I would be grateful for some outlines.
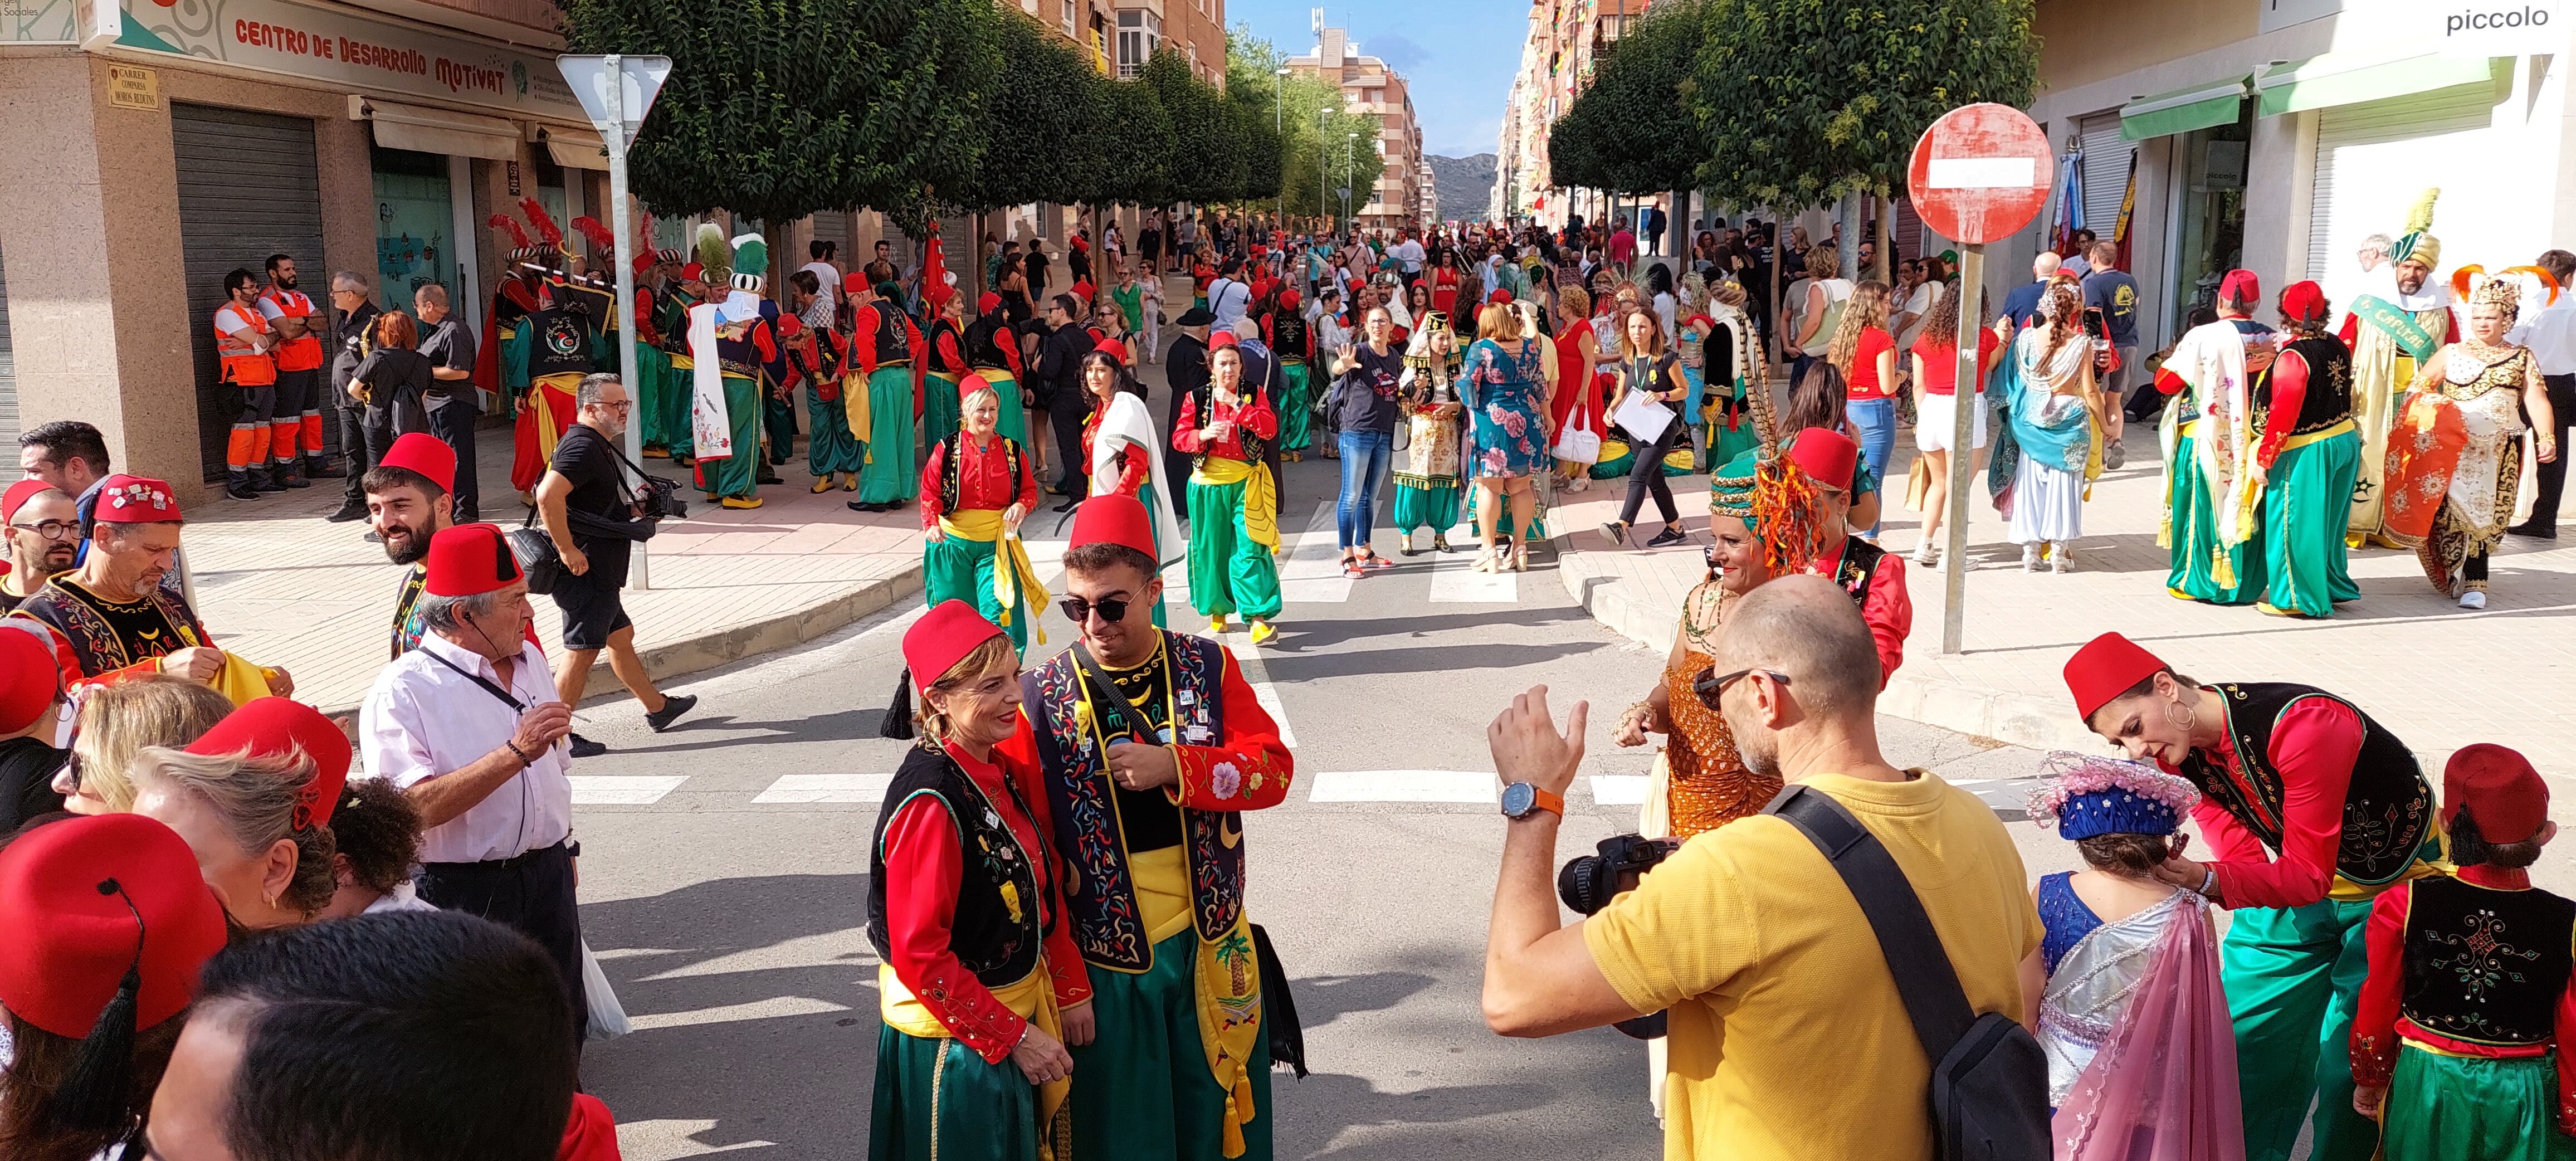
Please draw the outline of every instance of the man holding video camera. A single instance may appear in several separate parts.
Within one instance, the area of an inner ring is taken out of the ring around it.
[[[1862,874],[1848,851],[1884,851],[1918,903],[1949,962],[1973,1013],[2022,1013],[2017,965],[2041,937],[2017,851],[1989,807],[1927,772],[1888,766],[1873,731],[1879,669],[1872,634],[1846,594],[1819,576],[1788,576],[1753,590],[1729,616],[1711,668],[1693,687],[1724,715],[1750,768],[1780,776],[1790,787],[1773,806],[1817,791],[1861,830],[1834,861],[1807,834],[1808,818],[1747,816],[1689,840],[1578,926],[1563,927],[1550,889],[1563,794],[1582,760],[1587,706],[1576,704],[1561,735],[1553,725],[1543,686],[1519,697],[1488,729],[1509,822],[1491,927],[1482,1005],[1489,1025],[1506,1036],[1547,1036],[1665,1012],[1670,1046],[1665,1095],[1666,1158],[1930,1159],[1935,1156],[1931,1056],[1909,1015],[1882,947],[1843,873]],[[2015,1117],[2045,1138],[2045,1083],[2035,1083]],[[2026,1034],[1993,1057],[2024,1064],[2038,1055]]]

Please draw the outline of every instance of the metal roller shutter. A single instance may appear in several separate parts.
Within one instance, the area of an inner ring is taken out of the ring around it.
[[[22,431],[14,375],[14,360],[9,321],[8,299],[5,272],[0,272],[0,440],[12,445]]]
[[[2093,231],[2099,240],[2114,240],[2120,208],[2125,195],[2134,143],[2124,140],[2117,111],[2085,117],[2077,123],[2084,153],[2082,164],[2084,227]]]
[[[2513,181],[2469,182],[2444,180],[2439,160],[2496,156],[2499,145],[2490,125],[2499,90],[2491,81],[2319,111],[2306,277],[2319,281],[2340,312],[2365,280],[2355,258],[2363,239],[2373,234],[2401,235],[2409,209],[2426,188],[2438,186],[2443,190],[2434,210],[2432,233],[2442,242],[2441,273],[2472,262],[2492,269],[2528,262],[2548,246],[2546,214],[2534,214],[2530,190]]]
[[[214,483],[224,476],[225,440],[240,403],[220,384],[210,318],[224,300],[222,277],[237,266],[260,273],[268,254],[286,252],[298,260],[301,289],[321,304],[327,300],[329,269],[324,257],[314,129],[309,119],[174,102],[171,106],[192,359],[195,375],[204,480]],[[327,439],[336,442],[336,424],[326,424]]]
[[[825,212],[812,215],[809,219],[813,240],[835,243],[844,259],[848,258],[850,214],[844,212]]]

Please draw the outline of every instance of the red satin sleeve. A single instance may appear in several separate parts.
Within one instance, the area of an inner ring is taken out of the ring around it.
[[[900,981],[959,1040],[989,1063],[1001,1063],[1018,1043],[1028,1022],[999,1001],[957,958],[950,946],[958,890],[962,879],[962,854],[955,823],[936,797],[921,793],[905,801],[885,829],[883,855],[887,869],[886,900],[889,952],[885,960]]]
[[[752,327],[750,338],[765,364],[775,362],[779,359],[779,348],[774,330],[765,320]]]
[[[2375,900],[2364,931],[2369,971],[2358,995],[2355,1022],[2349,1037],[2352,1076],[2356,1086],[2384,1088],[2389,1085],[2399,1048],[2397,1029],[2403,985],[2403,936],[2411,895],[2410,884],[2399,883],[2382,892]]]
[[[1192,393],[1184,396],[1171,438],[1174,450],[1189,454],[1199,454],[1208,450],[1208,441],[1196,415],[1196,395]]]
[[[941,517],[945,514],[941,492],[945,466],[945,453],[948,440],[932,441],[925,454],[920,486],[919,507],[924,531],[936,527]],[[965,489],[961,480],[961,500]]]
[[[2271,395],[2265,428],[2259,441],[2256,453],[2257,464],[2266,471],[2273,466],[2297,424],[2308,382],[2309,368],[2298,352],[2285,350],[2278,356],[2269,373]]]
[[[2224,860],[2216,868],[2220,901],[2225,906],[2299,907],[2322,900],[2333,881],[2344,806],[2353,764],[2364,740],[2360,716],[2348,706],[2320,696],[2295,701],[2282,715],[2269,742],[2269,757],[2285,784],[2280,857],[2269,860]]]
[[[941,369],[962,375],[968,371],[967,364],[959,347],[955,332],[943,329],[936,342],[937,358]]]
[[[1238,410],[1236,417],[1238,423],[1252,431],[1258,437],[1266,440],[1275,438],[1278,430],[1278,418],[1269,401],[1265,391],[1256,389],[1248,406]]]
[[[1881,689],[1901,665],[1913,615],[1903,556],[1890,552],[1882,558],[1864,598],[1861,611],[1874,639],[1882,668]]]
[[[2154,381],[2155,388],[2161,393],[2167,395],[2174,395],[2183,391],[2189,385],[2168,366],[2160,368]]]
[[[2337,333],[2339,338],[2344,342],[2348,349],[2357,341],[2359,319],[2359,315],[2348,313],[2342,326]]]
[[[859,369],[865,374],[873,374],[878,368],[879,363],[875,337],[881,324],[880,316],[874,303],[858,307],[853,314],[854,335],[852,345]]]
[[[1267,808],[1284,800],[1293,778],[1293,757],[1281,739],[1275,722],[1259,703],[1232,653],[1223,654],[1222,687],[1224,732],[1217,745],[1190,745],[1186,737],[1172,747],[1179,767],[1179,782],[1166,792],[1176,804],[1191,809],[1237,811]]]
[[[928,359],[922,331],[907,315],[904,322],[907,348],[912,373],[913,389],[914,419],[919,420],[924,415],[926,406],[925,386],[928,368]]]
[[[1131,445],[1121,450],[1118,460],[1120,466],[1117,490],[1121,495],[1140,496],[1143,485],[1150,481],[1151,469],[1146,454]]]

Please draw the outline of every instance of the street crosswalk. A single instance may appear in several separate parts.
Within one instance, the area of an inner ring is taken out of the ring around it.
[[[1495,804],[1498,790],[1492,771],[1386,770],[1382,771],[1328,771],[1300,777],[1303,801],[1328,804],[1363,803],[1436,803]],[[756,805],[879,804],[893,776],[889,773],[784,774],[748,797],[749,803]],[[654,807],[691,780],[692,776],[575,776],[570,777],[575,805]],[[1644,775],[1592,775],[1579,780],[1571,797],[1579,803],[1586,795],[1597,806],[1634,806],[1643,802],[1649,780]]]

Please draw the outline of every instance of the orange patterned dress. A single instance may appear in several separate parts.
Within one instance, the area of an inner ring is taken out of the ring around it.
[[[1717,580],[1703,581],[1685,600],[1682,657],[1668,668],[1664,676],[1671,730],[1664,751],[1666,803],[1671,837],[1686,839],[1760,810],[1783,787],[1780,778],[1755,774],[1745,766],[1723,716],[1703,703],[1691,686],[1694,679],[1714,665],[1709,650],[1726,602]]]

